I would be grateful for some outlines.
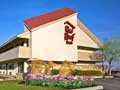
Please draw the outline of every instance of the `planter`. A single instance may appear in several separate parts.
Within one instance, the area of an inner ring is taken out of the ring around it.
[[[72,90],[103,90],[103,86],[93,86],[95,87],[90,87],[77,89],[69,89]]]

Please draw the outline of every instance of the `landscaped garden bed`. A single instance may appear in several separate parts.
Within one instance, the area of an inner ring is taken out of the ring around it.
[[[27,74],[25,77],[25,84],[28,85],[41,86],[45,86],[58,87],[62,87],[66,89],[72,89],[81,88],[90,87],[97,86],[95,82],[94,84],[93,78],[89,76],[69,76],[55,75],[49,76],[51,75],[40,75],[36,74],[38,75],[32,74]]]

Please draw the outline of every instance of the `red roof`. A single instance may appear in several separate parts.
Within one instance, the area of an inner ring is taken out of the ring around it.
[[[52,12],[49,12],[49,13],[34,17],[33,17],[29,19],[27,19],[24,21],[25,25],[26,25],[31,29],[32,29],[41,25],[46,24],[53,21],[57,20],[61,18],[63,18],[72,14],[73,14],[77,12],[69,8],[63,8]]]

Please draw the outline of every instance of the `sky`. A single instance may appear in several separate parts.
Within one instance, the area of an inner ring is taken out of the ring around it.
[[[14,36],[24,31],[24,29],[23,25],[24,25],[23,21],[26,19],[31,17],[40,15],[57,9],[65,7],[69,7],[77,11],[78,13],[78,18],[94,33],[100,40],[104,40],[102,39],[110,37],[117,35],[120,35],[120,0],[0,0],[0,45],[2,44]]]

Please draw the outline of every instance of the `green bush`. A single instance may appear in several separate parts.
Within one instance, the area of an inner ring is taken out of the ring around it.
[[[52,75],[58,75],[60,70],[56,69],[52,69],[54,70],[51,70]]]
[[[72,81],[66,80],[57,81],[45,80],[26,80],[26,82],[25,80],[26,84],[30,85],[43,86],[48,86],[61,87],[67,88],[71,87],[75,88],[73,87],[79,87],[77,88],[82,87],[89,87],[94,86],[97,84],[93,82],[82,82],[79,80],[70,80]]]
[[[97,84],[93,82],[82,82],[81,85],[82,88],[86,87],[90,87],[98,85]]]
[[[77,80],[70,81],[64,80],[66,81],[60,81],[56,82],[58,83],[60,87],[80,87],[81,85],[81,81]]]
[[[47,80],[25,80],[25,83],[28,85],[35,85],[44,86],[48,86],[50,82]]]
[[[94,75],[98,76],[102,75],[102,72],[95,70],[76,70],[78,69],[71,71],[71,74],[74,75],[81,75],[79,76],[88,75]]]

